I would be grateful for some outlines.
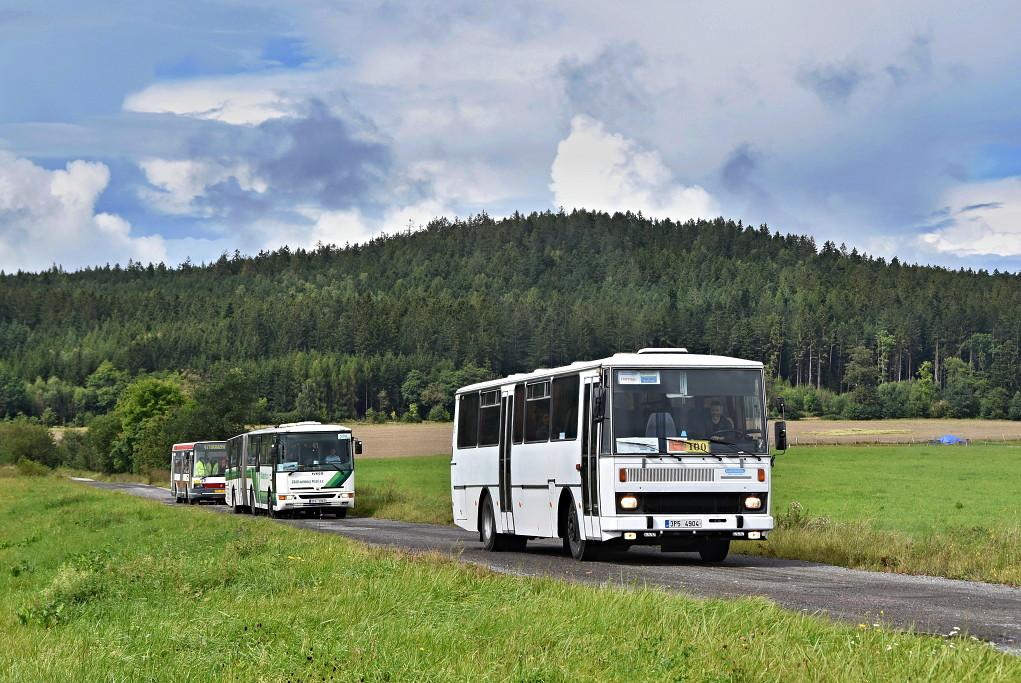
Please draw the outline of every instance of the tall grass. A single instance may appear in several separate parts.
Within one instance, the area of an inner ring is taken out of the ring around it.
[[[950,578],[975,580],[1021,586],[1021,526],[1011,525],[993,527],[949,527],[942,532],[926,532],[913,534],[876,528],[873,524],[862,520],[842,522],[823,517],[808,516],[798,502],[794,502],[776,517],[777,527],[765,543],[742,542],[734,545],[734,551],[771,557],[800,559],[862,569],[939,576]]]
[[[14,681],[180,680],[278,681],[513,680],[743,681],[902,680],[1009,681],[1021,678],[1021,661],[967,638],[942,639],[901,634],[864,624],[854,628],[784,611],[763,600],[693,600],[653,590],[587,587],[550,580],[507,577],[438,557],[415,557],[272,523],[268,519],[206,514],[195,509],[171,507],[50,478],[27,480],[14,477],[0,487],[0,661],[0,679]]]

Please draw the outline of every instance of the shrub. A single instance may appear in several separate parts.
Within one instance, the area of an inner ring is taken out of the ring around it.
[[[406,423],[418,423],[423,421],[419,413],[418,404],[412,403],[406,412],[401,416],[400,421]]]
[[[443,405],[437,404],[430,409],[428,416],[428,420],[432,422],[448,422],[452,419],[450,414]]]
[[[1014,395],[1010,402],[1008,410],[1008,417],[1012,420],[1021,420],[1021,389],[1014,394]]]
[[[988,419],[1003,419],[1007,417],[1009,395],[1005,389],[1001,387],[994,387],[986,392],[980,401],[980,417]]]
[[[27,458],[22,457],[17,461],[16,466],[19,475],[24,476],[46,476],[51,472],[50,468],[44,465]]]
[[[59,458],[57,447],[48,429],[44,426],[21,419],[17,419],[10,422],[0,423],[0,464],[16,464],[21,458],[26,458],[48,466],[54,466],[58,464]]]

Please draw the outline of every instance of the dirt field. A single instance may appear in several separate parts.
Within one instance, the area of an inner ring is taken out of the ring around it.
[[[787,422],[789,439],[792,444],[910,443],[924,442],[946,434],[954,434],[971,440],[988,441],[1021,441],[1021,422],[1011,421],[952,419],[931,420],[915,419],[863,421],[807,419]],[[358,425],[353,428],[357,437],[363,440],[365,448],[364,457],[400,457],[449,453],[451,449],[452,423],[423,423],[415,425],[404,424]]]
[[[989,441],[1021,441],[1021,422],[1004,420],[952,419],[906,419],[863,421],[806,419],[797,421],[788,421],[788,436],[791,443],[798,444],[822,443],[827,444],[852,443],[911,443],[927,441],[946,434],[953,434],[970,440]]]
[[[363,441],[364,450],[363,457],[397,457],[431,455],[451,452],[452,434],[453,423],[423,423],[419,424],[359,424],[352,426],[355,436]]]

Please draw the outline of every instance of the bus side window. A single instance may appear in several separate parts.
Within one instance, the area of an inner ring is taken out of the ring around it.
[[[500,394],[499,390],[481,392],[481,401],[478,446],[496,446],[499,442],[500,420]]]
[[[479,398],[479,393],[473,393],[460,396],[458,407],[457,448],[473,448],[477,446],[478,442]]]
[[[552,385],[552,427],[551,440],[556,441],[577,439],[579,386],[580,380],[578,374],[554,379]]]
[[[255,436],[256,437],[248,437],[248,445],[246,461],[246,465],[251,467],[256,465],[257,459],[257,446],[259,437]]]
[[[526,385],[525,434],[525,442],[548,441],[550,429],[550,384],[549,379],[532,384]]]
[[[524,431],[525,397],[525,389],[524,384],[517,384],[515,387],[514,396],[513,419],[513,443],[518,444],[522,443]]]

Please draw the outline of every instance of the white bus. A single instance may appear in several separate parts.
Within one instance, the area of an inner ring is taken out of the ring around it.
[[[355,503],[354,455],[362,453],[362,443],[353,438],[352,431],[344,426],[314,422],[297,422],[252,431],[227,440],[227,463],[226,502],[237,512],[265,513],[274,516],[296,513],[332,513],[343,518]]]
[[[457,390],[451,471],[453,517],[457,526],[477,532],[488,550],[522,550],[529,538],[562,538],[565,549],[578,560],[589,559],[606,547],[626,548],[636,544],[658,545],[666,552],[695,551],[707,562],[724,561],[732,539],[765,540],[775,523],[770,513],[771,458],[767,439],[763,367],[759,362],[716,356],[687,354],[684,349],[643,349],[637,352],[475,384]],[[777,423],[777,449],[787,448],[783,422]]]
[[[225,456],[226,441],[201,441],[173,444],[171,454],[171,491],[175,499],[175,503],[184,502],[191,504],[204,500],[220,503],[224,502],[226,461]]]

